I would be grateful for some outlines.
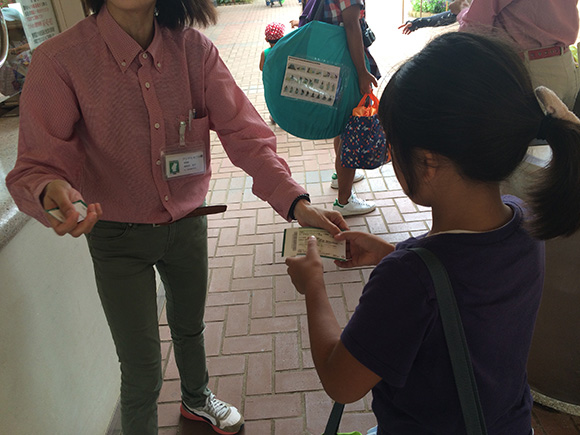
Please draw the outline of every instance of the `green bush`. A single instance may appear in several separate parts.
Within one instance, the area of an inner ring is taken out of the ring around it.
[[[422,8],[423,12],[433,13],[435,14],[447,11],[446,10],[447,1],[443,0],[422,0]],[[421,11],[421,0],[411,0],[411,4],[414,11]]]

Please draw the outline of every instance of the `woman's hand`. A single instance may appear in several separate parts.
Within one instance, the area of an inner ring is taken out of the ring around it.
[[[288,272],[294,285],[299,293],[305,295],[308,291],[324,289],[325,287],[323,276],[323,265],[318,250],[316,238],[311,235],[308,240],[307,256],[295,257],[290,257],[285,260],[288,267]]]
[[[368,233],[352,231],[346,231],[335,236],[336,240],[347,240],[347,261],[340,261],[336,260],[335,263],[338,267],[347,268],[362,266],[372,266],[376,265],[387,255],[395,250],[394,245],[390,244],[379,237]]]
[[[55,180],[47,184],[43,192],[42,203],[45,210],[59,208],[66,219],[63,223],[48,214],[48,219],[51,226],[56,233],[61,236],[67,234],[76,237],[89,233],[95,224],[102,216],[102,210],[99,203],[87,205],[87,215],[83,221],[77,222],[79,214],[74,207],[73,202],[83,199],[81,195],[78,191],[71,187],[69,183],[63,180]]]
[[[291,28],[294,28],[299,27],[299,20],[293,19],[294,20],[290,20]]]
[[[320,228],[324,229],[331,233],[333,236],[343,231],[348,229],[346,222],[340,213],[335,211],[318,208],[313,206],[307,200],[300,200],[296,205],[294,211],[294,216],[301,226]]]

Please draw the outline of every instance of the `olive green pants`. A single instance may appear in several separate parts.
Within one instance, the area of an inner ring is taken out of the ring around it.
[[[184,219],[166,226],[99,221],[87,237],[93,261],[98,291],[116,348],[121,370],[121,401],[122,429],[124,435],[142,435],[157,434],[157,401],[163,378],[157,311],[156,281],[154,267],[158,270],[166,291],[166,312],[173,342],[176,362],[180,373],[182,397],[188,405],[194,407],[203,406],[209,394],[203,331],[205,326],[203,321],[207,290],[208,269],[207,248],[207,220],[204,216]]]

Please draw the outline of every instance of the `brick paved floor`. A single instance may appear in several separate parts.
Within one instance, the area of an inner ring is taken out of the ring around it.
[[[213,178],[208,199],[210,203],[227,203],[229,208],[224,215],[212,216],[209,221],[210,282],[206,318],[206,342],[211,389],[221,398],[237,406],[243,413],[247,422],[242,433],[248,435],[279,435],[322,434],[332,403],[323,390],[315,372],[311,356],[303,298],[294,290],[280,254],[283,230],[291,226],[251,193],[251,179],[231,164],[214,134],[212,153]],[[267,121],[268,116],[258,64],[261,52],[266,46],[263,34],[264,26],[271,21],[288,22],[300,14],[298,0],[286,0],[283,7],[265,7],[265,1],[256,0],[253,4],[219,7],[219,24],[204,31],[216,44],[237,82]],[[381,169],[366,171],[367,178],[354,186],[358,196],[377,202],[377,210],[365,216],[348,218],[350,228],[375,233],[393,243],[426,231],[431,223],[428,209],[413,204],[403,193],[389,164]],[[329,184],[334,158],[332,140],[313,141],[298,139],[273,125],[278,141],[278,151],[290,165],[295,179],[306,187],[316,204],[329,208],[336,197]],[[421,48],[436,32],[432,29],[425,29],[410,36],[404,36],[396,29],[401,22],[401,3],[382,0],[367,0],[368,21],[378,37],[372,49],[385,77],[378,88],[383,88],[392,67]],[[160,327],[165,365],[165,380],[159,400],[160,435],[189,434],[214,434],[207,425],[184,420],[179,414],[180,393],[178,375],[166,320],[163,314]],[[338,270],[331,261],[325,260],[325,277],[333,307],[340,324],[344,326],[354,309],[371,269]],[[580,418],[554,412],[537,406],[534,410],[534,427],[539,435],[570,435],[580,433]],[[369,396],[353,404],[347,405],[340,431],[365,430],[375,425]]]

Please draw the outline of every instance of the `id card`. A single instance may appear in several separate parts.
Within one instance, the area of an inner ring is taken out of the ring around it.
[[[291,228],[285,229],[282,253],[282,257],[301,255],[306,255],[308,243],[308,238],[312,235],[316,237],[319,252],[320,256],[343,261],[346,261],[346,241],[336,241],[331,234],[325,230],[316,228],[299,227],[301,228]]]
[[[162,157],[164,168],[164,174],[166,179],[170,179],[178,177],[193,175],[197,175],[205,173],[205,154],[203,148],[192,150],[183,149],[165,152]]]
[[[79,214],[79,218],[78,216],[77,223],[82,221],[86,218],[87,210],[87,206],[81,199],[73,203],[75,209]],[[55,218],[61,222],[65,222],[66,218],[59,208],[53,208],[45,211]]]
[[[307,101],[314,103],[330,106],[334,105],[337,97],[340,81],[340,67],[323,63],[295,57],[288,56],[281,96]]]

